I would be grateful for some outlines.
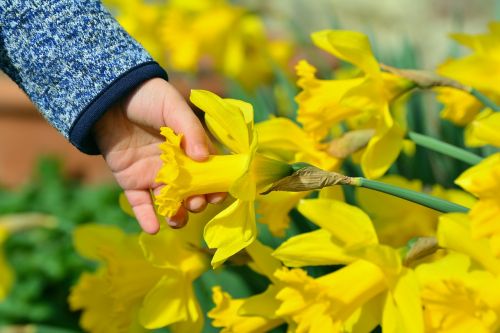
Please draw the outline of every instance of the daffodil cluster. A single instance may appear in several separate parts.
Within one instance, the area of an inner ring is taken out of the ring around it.
[[[461,83],[456,83],[437,75],[392,68],[376,61],[367,36],[356,31],[328,30],[312,33],[313,44],[349,65],[349,70],[330,79],[321,79],[316,68],[304,59],[297,63],[297,120],[276,116],[255,124],[253,106],[243,101],[220,97],[206,90],[193,90],[189,100],[203,112],[205,124],[221,151],[204,162],[192,161],[181,148],[182,134],[165,127],[160,130],[165,140],[160,146],[163,165],[155,180],[165,186],[153,196],[159,216],[173,217],[186,199],[198,194],[229,192],[226,204],[211,207],[204,213],[192,215],[186,229],[174,230],[163,227],[158,235],[127,234],[112,227],[88,225],[75,230],[75,245],[81,255],[98,263],[95,272],[83,274],[70,296],[71,308],[82,311],[82,327],[91,332],[141,332],[167,326],[174,332],[203,332],[205,313],[219,331],[239,333],[285,331],[292,333],[352,332],[417,333],[500,332],[500,167],[500,124],[495,103],[498,89],[492,80],[500,46],[498,24],[492,24],[488,34],[475,36],[459,35],[453,37],[475,51],[470,57],[446,61],[437,72]],[[444,105],[443,117],[467,128],[461,133],[469,143],[483,148],[478,154],[431,138],[413,135],[406,121],[406,97],[416,89],[435,89]],[[414,153],[416,144],[469,163],[453,176],[456,186],[444,186],[435,181],[403,177],[403,163],[396,163],[401,151]],[[233,14],[218,1],[213,19],[215,31],[197,32],[200,17],[191,15],[210,4],[185,2],[171,21],[192,19],[184,33],[194,35],[174,44],[200,51],[198,42],[224,39],[225,24],[235,24]],[[243,292],[216,280],[226,272],[235,272],[262,283]],[[213,306],[203,314],[197,298],[205,296],[192,286],[210,273]],[[355,173],[358,177],[346,177],[345,187],[322,187],[340,173]],[[171,55],[190,66],[190,56]],[[295,184],[283,191],[282,183]],[[239,38],[237,26],[233,37]]]
[[[144,45],[154,58],[163,63],[171,70],[193,73],[214,72],[237,81],[246,88],[252,90],[265,81],[269,81],[273,75],[273,66],[285,66],[292,55],[292,44],[282,38],[271,38],[261,17],[244,7],[225,0],[170,0],[166,1],[124,0],[105,0],[104,2],[128,32]]]

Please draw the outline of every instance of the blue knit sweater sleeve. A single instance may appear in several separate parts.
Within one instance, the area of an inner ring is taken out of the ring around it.
[[[145,80],[155,77],[167,78],[167,74],[134,39],[125,32],[98,0],[0,0],[0,68],[16,82],[28,95],[46,119],[83,152],[94,154],[99,153],[91,132],[92,126],[109,107]]]

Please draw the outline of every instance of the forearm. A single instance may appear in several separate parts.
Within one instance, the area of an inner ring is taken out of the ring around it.
[[[146,80],[155,77],[166,78],[166,74],[141,46],[126,33],[103,7],[99,1],[56,0],[48,1],[8,1],[0,0],[0,67],[27,93],[46,119],[73,143],[77,147],[88,154],[99,152],[90,132],[93,125],[106,110],[135,87]]]

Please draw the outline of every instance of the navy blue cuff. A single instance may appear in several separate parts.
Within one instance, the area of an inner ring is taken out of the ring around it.
[[[152,61],[144,63],[132,68],[118,77],[95,97],[80,114],[72,126],[69,133],[69,139],[71,143],[81,151],[87,154],[94,155],[101,154],[92,134],[92,127],[109,108],[140,84],[145,81],[152,78],[159,77],[168,80],[167,73],[156,62]]]

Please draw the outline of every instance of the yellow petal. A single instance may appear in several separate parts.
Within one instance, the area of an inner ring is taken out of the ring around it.
[[[497,79],[500,75],[500,58],[488,55],[476,53],[456,60],[449,61],[439,67],[438,73],[444,76],[450,77],[458,81],[463,84],[469,85],[483,92],[490,92],[499,93],[500,91],[497,86]]]
[[[469,255],[473,259],[483,266],[486,269],[497,274],[500,273],[500,261],[493,256],[487,240],[483,239],[472,239],[469,222],[467,216],[468,215],[457,213],[444,214],[440,217],[437,236],[439,245],[445,248]]]
[[[413,271],[409,269],[404,269],[402,273],[399,277],[395,285],[390,292],[388,297],[392,297],[398,314],[397,317],[399,319],[397,323],[398,330],[393,332],[400,332],[417,333],[424,332],[424,327],[422,309],[422,305],[420,299],[420,291],[416,277]]]
[[[362,110],[342,106],[340,102],[346,92],[363,82],[365,78],[358,78],[346,80],[320,80],[315,77],[316,69],[303,60],[296,67],[297,72],[299,79],[297,83],[303,90],[295,97],[299,107],[298,111],[297,119],[304,127],[305,132],[309,135],[316,141],[320,141],[327,133],[332,126],[353,115],[359,114]]]
[[[273,249],[269,247],[264,245],[256,239],[254,242],[249,245],[246,249],[247,252],[252,259],[252,262],[249,263],[249,267],[250,267],[255,271],[267,277],[272,281],[275,281],[274,274],[276,270],[282,267],[281,263],[272,256]]]
[[[265,318],[272,319],[276,318],[276,312],[280,305],[280,302],[276,298],[279,288],[271,284],[263,293],[252,296],[244,300],[238,312],[240,315],[247,316],[257,316]]]
[[[290,238],[284,242],[273,252],[273,256],[282,261],[286,266],[291,267],[313,266],[322,265],[332,265],[345,264],[351,262],[354,258],[346,254],[341,243],[332,236],[328,230],[321,229],[314,231],[301,234]]]
[[[240,102],[236,103],[232,100],[227,101],[208,91],[200,90],[192,90],[190,100],[198,107],[206,113],[205,119],[208,127],[216,138],[233,152],[238,153],[245,153],[249,151],[252,139],[252,132],[248,130],[251,123],[247,122],[248,118],[253,119],[253,112],[251,107],[248,103]]]
[[[419,281],[420,285],[424,286],[435,282],[441,280],[453,278],[462,278],[466,275],[471,263],[470,257],[466,254],[454,252],[450,252],[444,257],[432,262],[419,265],[415,268],[415,272]]]
[[[161,156],[163,163],[162,167],[156,177],[156,182],[160,183],[165,185],[155,199],[159,215],[170,217],[177,212],[183,200],[191,196],[201,194],[221,192],[228,192],[235,182],[245,174],[248,170],[250,156],[246,154],[220,155],[213,155],[203,162],[194,161],[188,157],[180,147],[181,136],[176,135],[169,127],[163,127],[161,130],[162,135],[166,137],[166,141],[160,145],[162,152]]]
[[[149,329],[154,329],[166,326],[179,321],[197,321],[200,313],[191,309],[193,302],[197,304],[191,285],[191,280],[187,280],[185,276],[178,270],[172,269],[165,272],[165,274],[157,284],[148,293],[144,298],[139,314],[140,321],[143,326]]]
[[[467,128],[468,133],[466,134],[470,137],[472,137],[483,145],[489,144],[500,148],[500,113],[488,110],[482,112],[479,116],[475,118]]]
[[[281,118],[277,117],[257,124],[256,128],[259,140],[259,151],[265,153],[270,153],[274,156],[278,156],[284,161],[289,163],[304,162],[318,167],[325,170],[331,170],[339,166],[340,162],[339,160],[331,156],[324,151],[319,149],[319,145],[301,128],[295,123],[287,118]]]
[[[372,179],[381,177],[398,157],[402,147],[404,132],[398,124],[392,120],[388,109],[385,108],[382,115],[383,118],[379,121],[375,135],[369,142],[363,155],[361,161],[361,167],[365,176],[368,178]]]
[[[227,293],[222,291],[221,287],[217,286],[212,289],[214,305],[216,306],[208,313],[208,317],[213,319],[212,324],[213,326],[222,328],[221,332],[226,333],[238,332],[239,333],[263,333],[268,331],[282,323],[282,320],[270,319],[259,316],[243,316],[239,314],[239,310],[245,301],[242,299],[234,299]],[[267,296],[265,299],[268,300]]]
[[[380,71],[378,63],[374,57],[371,49],[370,42],[367,36],[359,32],[352,31],[332,30],[325,30],[323,31],[314,32],[311,36],[315,45],[321,48],[337,57],[358,67],[364,72],[369,75],[379,75]]]
[[[308,192],[290,192],[274,191],[264,195],[259,196],[257,200],[257,217],[259,222],[267,225],[270,231],[274,236],[281,237],[285,236],[285,230],[289,227],[290,219],[289,212],[296,206],[301,199],[307,196]]]
[[[228,258],[244,248],[253,242],[256,236],[255,214],[253,202],[236,200],[233,204],[221,212],[208,222],[205,227],[204,236],[206,242],[209,248],[216,249],[214,256],[211,263],[214,268],[218,267]]]
[[[485,159],[479,164],[470,168],[463,173],[456,179],[455,183],[474,195],[481,197],[483,196],[490,197],[496,196],[497,192],[500,187],[500,180],[497,175],[498,171],[500,168],[500,153],[492,155]]]
[[[468,93],[454,88],[443,88],[443,87],[434,89],[438,92],[437,99],[445,105],[441,113],[441,117],[451,121],[456,124],[462,126],[466,125],[472,121],[483,107],[479,101]]]
[[[109,225],[87,224],[76,227],[73,233],[73,240],[74,246],[77,252],[84,257],[89,259],[98,261],[102,260],[101,251],[103,247],[118,247],[120,243],[124,241],[125,235],[123,231],[118,227]]]
[[[330,232],[333,237],[346,246],[375,244],[378,242],[376,234],[370,219],[363,211],[356,207],[342,202],[325,199],[313,199],[309,200],[304,200],[299,204],[298,209],[301,213],[314,223],[326,230]]]

